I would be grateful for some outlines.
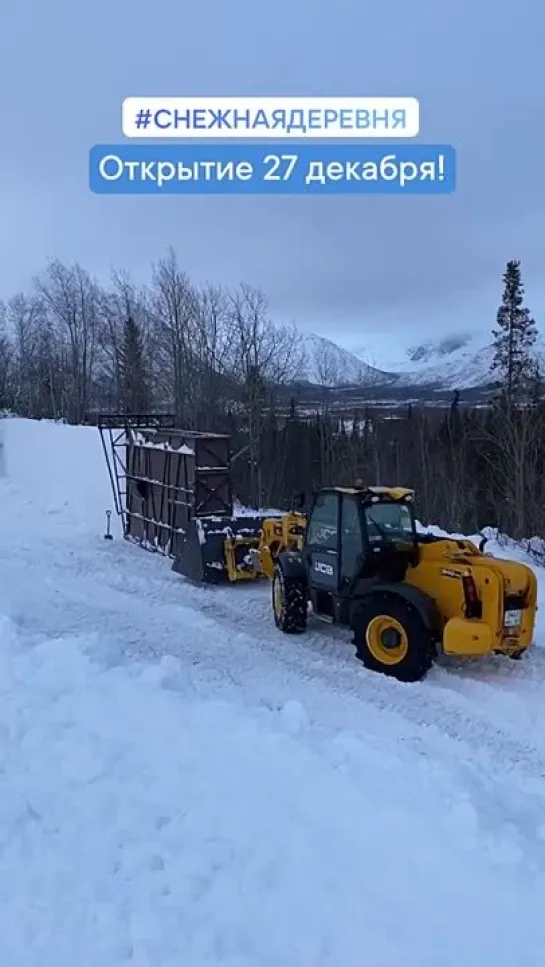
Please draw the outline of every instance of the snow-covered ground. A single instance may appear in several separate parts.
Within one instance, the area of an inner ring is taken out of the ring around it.
[[[204,589],[191,586],[171,572],[169,562],[120,540],[104,541],[105,511],[112,503],[97,430],[2,419],[0,587],[0,959],[2,967],[342,967],[542,967],[545,935],[545,625],[538,631],[538,647],[519,664],[505,659],[435,668],[423,684],[405,686],[368,672],[355,661],[346,633],[319,626],[297,641],[286,640],[272,627],[268,586]]]

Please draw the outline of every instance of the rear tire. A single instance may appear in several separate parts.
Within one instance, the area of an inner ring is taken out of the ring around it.
[[[284,574],[280,566],[276,566],[272,584],[272,601],[274,620],[278,629],[286,634],[300,634],[305,632],[307,624],[307,612],[308,606],[306,584],[302,579],[288,576]]]
[[[434,636],[426,626],[421,616],[415,607],[398,595],[381,592],[372,595],[361,604],[354,616],[353,626],[357,657],[367,669],[393,677],[402,682],[417,682],[424,678],[436,659],[436,649]]]
[[[527,650],[527,648],[523,648],[511,653],[508,656],[511,660],[518,661],[522,659]]]

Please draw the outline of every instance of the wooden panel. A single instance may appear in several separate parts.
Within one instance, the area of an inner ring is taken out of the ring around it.
[[[196,516],[232,516],[232,496],[230,476],[230,441],[228,436],[161,428],[156,430],[140,429],[130,432],[127,450],[127,536],[170,555],[176,555],[181,536],[181,530],[186,527],[189,520]]]

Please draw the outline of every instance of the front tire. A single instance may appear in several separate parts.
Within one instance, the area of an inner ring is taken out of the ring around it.
[[[398,594],[375,593],[362,603],[356,612],[353,624],[357,657],[369,670],[387,675],[403,682],[417,682],[424,678],[435,660],[436,652],[434,637],[425,624],[417,609]]]
[[[305,632],[307,624],[307,610],[308,606],[306,584],[302,579],[288,576],[284,574],[280,566],[276,566],[272,584],[272,601],[274,620],[278,629],[286,634],[300,634]]]

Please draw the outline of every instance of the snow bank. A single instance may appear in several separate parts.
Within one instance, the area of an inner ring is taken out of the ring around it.
[[[14,418],[0,420],[3,442],[5,476],[11,485],[11,492],[27,500],[30,515],[43,514],[48,517],[60,515],[73,526],[104,530],[106,509],[113,509],[113,500],[99,433],[96,428],[75,426],[49,421],[38,421]],[[61,523],[54,521],[53,527]]]
[[[500,533],[496,528],[484,527],[481,532],[470,535],[466,535],[448,532],[433,524],[427,525],[417,522],[417,529],[423,533],[427,532],[439,536],[472,541],[478,548],[484,536],[486,538],[485,553],[498,557],[511,560],[519,560],[537,569],[539,574],[545,565],[545,539],[536,536],[520,541],[515,541],[507,535]]]
[[[374,967],[415,967],[540,964],[545,940],[539,884],[535,880],[538,855],[530,856],[498,803],[475,803],[442,764],[375,740],[311,730],[302,707],[252,709],[232,695],[228,702],[215,700],[195,688],[190,671],[168,657],[159,664],[95,662],[93,636],[44,640],[30,648],[19,628],[6,621],[0,628],[0,751],[2,766],[0,809],[0,963],[20,967],[44,967],[136,964],[163,967],[185,964],[279,965],[361,965],[363,956]]]

